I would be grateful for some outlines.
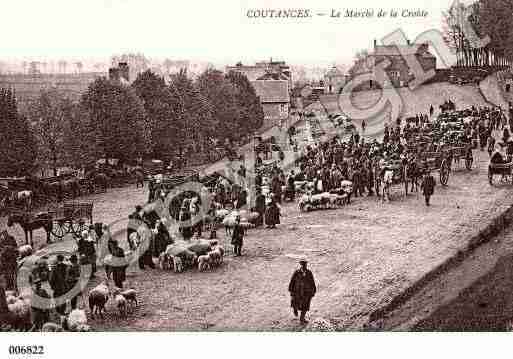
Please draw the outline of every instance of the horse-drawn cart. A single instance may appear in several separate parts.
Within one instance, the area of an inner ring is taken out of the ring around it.
[[[496,175],[501,175],[501,179],[508,175],[512,185],[513,183],[513,162],[508,162],[510,163],[490,163],[488,167],[488,178],[490,185],[493,185],[493,176]]]
[[[442,185],[446,186],[448,182],[451,170],[451,158],[450,150],[442,150],[435,152],[424,152],[420,157],[420,162],[422,165],[421,171],[439,171],[439,178]]]
[[[48,213],[52,221],[51,232],[53,236],[60,239],[71,232],[75,237],[79,237],[82,231],[87,230],[89,225],[93,224],[93,219],[92,215],[93,207],[93,202],[68,202],[56,208],[49,210]]]
[[[472,169],[473,160],[472,145],[470,142],[469,144],[465,144],[462,146],[454,146],[450,148],[452,159],[452,163],[453,163],[457,162],[459,165],[460,160],[464,159],[465,163],[465,167],[468,171]]]

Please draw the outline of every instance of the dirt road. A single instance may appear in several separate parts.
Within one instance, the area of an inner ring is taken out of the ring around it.
[[[343,330],[360,329],[370,312],[384,305],[428,271],[465,246],[471,233],[511,202],[513,195],[510,185],[489,186],[486,177],[487,154],[479,152],[475,155],[477,167],[469,173],[464,169],[453,171],[447,188],[437,187],[432,207],[426,207],[419,196],[415,194],[404,197],[401,186],[396,188],[394,201],[384,204],[374,198],[356,198],[351,205],[341,209],[301,213],[293,203],[283,205],[282,224],[275,230],[261,229],[249,231],[241,257],[228,256],[223,266],[211,272],[199,273],[194,270],[181,274],[151,270],[142,272],[137,268],[129,268],[127,285],[135,287],[140,292],[141,306],[126,319],[117,317],[112,303],[108,308],[111,315],[106,319],[93,322],[94,327],[100,330],[292,330],[299,328],[290,311],[287,287],[290,276],[298,263],[288,255],[303,254],[307,255],[318,285],[318,295],[313,299],[311,317],[329,318]],[[111,222],[126,217],[136,203],[143,202],[145,195],[142,190],[132,187],[114,190],[88,198],[95,201],[94,217],[96,221]]]

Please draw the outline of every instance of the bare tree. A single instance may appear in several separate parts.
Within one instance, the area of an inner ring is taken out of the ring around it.
[[[77,72],[79,75],[82,71],[83,67],[83,63],[80,61],[76,62],[74,64],[76,67]]]

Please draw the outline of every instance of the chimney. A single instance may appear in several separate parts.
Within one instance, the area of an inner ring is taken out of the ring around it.
[[[127,82],[129,82],[129,67],[127,63],[125,62],[121,62],[118,64],[119,74],[120,78],[122,78]]]

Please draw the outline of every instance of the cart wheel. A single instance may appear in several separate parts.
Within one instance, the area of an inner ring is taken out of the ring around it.
[[[493,185],[493,175],[489,167],[488,170],[488,180],[490,185]]]
[[[51,232],[56,238],[61,239],[67,234],[70,232],[69,223],[64,221],[54,221],[53,223]]]
[[[77,222],[73,222],[71,225],[71,230],[73,234],[77,237],[80,237],[81,233],[85,230],[88,230],[88,227],[85,222],[86,221],[80,220]]]
[[[440,171],[440,180],[441,184],[445,186],[447,185],[450,173],[450,169],[447,165],[447,164],[446,160],[443,160],[441,164]]]

